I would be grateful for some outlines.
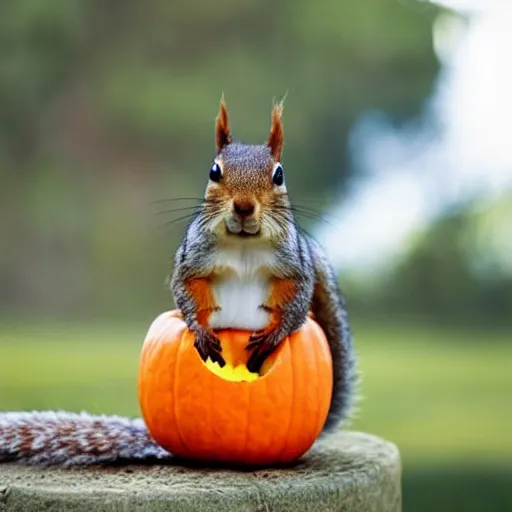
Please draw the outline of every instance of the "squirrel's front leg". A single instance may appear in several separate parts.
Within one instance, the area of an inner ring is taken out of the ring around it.
[[[267,327],[252,334],[247,349],[252,351],[246,367],[252,372],[258,372],[266,358],[278,347],[285,337],[301,327],[307,316],[309,308],[309,301],[303,297],[298,300],[298,295],[307,294],[308,290],[307,284],[298,280],[273,278],[271,285],[271,290],[267,302],[261,306],[270,314],[270,321]]]
[[[221,350],[221,346],[220,341],[209,326],[209,318],[212,313],[220,309],[216,304],[212,292],[211,278],[206,277],[204,278],[189,278],[184,281],[184,290],[190,300],[179,301],[178,307],[182,310],[186,322],[195,335],[195,346],[199,353],[202,359],[206,361],[208,357],[213,361],[218,363],[221,367],[225,365],[225,361],[220,354]]]

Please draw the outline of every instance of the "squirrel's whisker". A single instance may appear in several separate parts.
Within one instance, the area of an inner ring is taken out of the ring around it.
[[[292,210],[292,211],[308,213],[322,217],[328,217],[332,219],[338,221],[342,219],[327,213],[319,211],[306,206],[300,205],[294,205],[292,206],[283,206],[277,205],[275,208],[283,210]]]
[[[168,226],[179,222],[185,220],[190,219],[190,220],[194,218],[197,214],[195,211],[194,213],[186,215],[183,216],[164,223],[159,226],[160,227]]]
[[[316,210],[298,205],[297,207],[295,206],[292,207],[292,210],[299,211],[301,211],[318,215],[318,216],[325,217],[329,218],[334,221],[341,221],[341,219],[328,213]]]
[[[298,216],[303,216],[309,219],[313,220],[317,220],[326,224],[330,226],[335,229],[339,229],[335,225],[323,218],[325,216],[329,217],[335,221],[339,221],[340,219],[329,215],[306,208],[302,207],[291,206],[277,205],[273,205],[273,209],[280,211],[287,212],[291,211]]]
[[[202,205],[198,205],[194,206],[191,206],[166,210],[160,211],[153,215],[157,216],[170,213],[181,212],[179,211],[195,210],[199,211],[200,210]]]
[[[173,198],[163,199],[152,201],[152,204],[156,204],[169,202],[184,201],[197,201],[201,202],[204,201],[204,198],[188,197],[179,197],[177,198]]]
[[[307,199],[303,198],[298,202],[294,200],[293,203],[296,204],[309,204],[322,205],[326,205],[326,206],[330,204],[330,200],[326,199],[321,200],[321,199],[316,200],[314,199]]]
[[[338,231],[339,231],[339,228],[330,222],[322,218],[315,214],[308,212],[294,211],[295,214],[300,217],[301,216],[311,220],[315,220],[323,223]]]

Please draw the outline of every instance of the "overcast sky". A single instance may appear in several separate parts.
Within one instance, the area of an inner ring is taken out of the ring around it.
[[[323,223],[318,226],[316,235],[326,248],[334,264],[341,270],[359,268],[371,271],[386,265],[406,246],[407,238],[452,203],[476,196],[494,196],[512,188],[512,29],[512,0],[446,0],[442,4],[460,9],[467,18],[441,14],[433,28],[434,49],[441,64],[441,71],[425,104],[422,119],[396,131],[382,113],[370,112],[364,113],[354,127],[349,141],[355,164],[361,167],[370,178],[355,183],[351,192],[341,205],[328,213],[337,219],[326,217],[337,229]]]

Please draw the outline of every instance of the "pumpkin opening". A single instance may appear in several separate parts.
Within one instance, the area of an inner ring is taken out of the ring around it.
[[[250,382],[260,377],[259,373],[250,372],[244,363],[234,366],[230,363],[226,362],[225,366],[221,367],[217,362],[213,362],[209,357],[205,363],[204,361],[205,366],[212,372],[218,376],[226,380],[236,382],[246,381]]]
[[[279,351],[278,349],[266,359],[261,368],[259,373],[249,371],[246,365],[251,352],[245,348],[249,342],[249,333],[245,333],[231,331],[232,335],[225,337],[221,340],[222,351],[221,353],[226,363],[222,368],[218,363],[213,361],[209,357],[205,362],[201,359],[198,352],[198,357],[207,369],[219,377],[225,380],[235,382],[251,382],[266,375],[274,365]]]

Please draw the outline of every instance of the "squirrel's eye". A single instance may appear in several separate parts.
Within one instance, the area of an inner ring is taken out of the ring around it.
[[[222,176],[222,172],[219,165],[215,162],[211,167],[209,176],[211,180],[215,182],[219,182],[220,181]]]
[[[281,165],[282,164],[277,164],[274,169],[272,176],[272,180],[275,185],[280,186],[284,183],[284,176],[283,169]]]

